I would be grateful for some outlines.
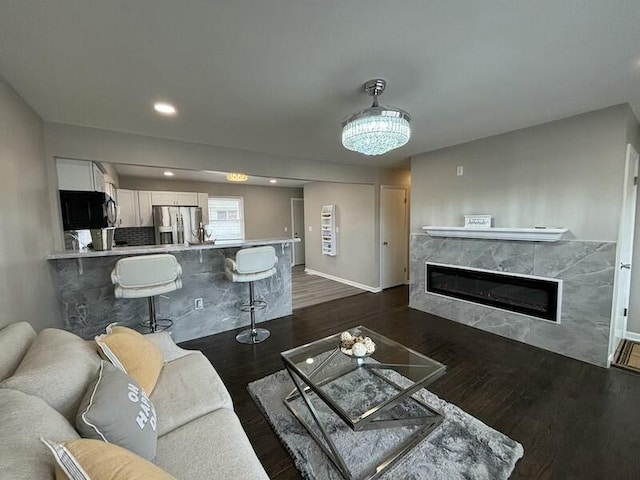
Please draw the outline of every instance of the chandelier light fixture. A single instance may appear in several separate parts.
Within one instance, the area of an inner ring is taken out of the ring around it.
[[[249,177],[245,174],[241,173],[228,173],[226,177],[228,181],[235,182],[245,182],[247,181]]]
[[[347,149],[367,155],[381,155],[403,146],[409,141],[411,134],[410,123],[411,117],[406,111],[392,107],[379,106],[378,96],[382,94],[386,86],[386,81],[382,79],[374,79],[364,83],[364,91],[373,98],[372,106],[352,115],[342,123],[342,144]]]

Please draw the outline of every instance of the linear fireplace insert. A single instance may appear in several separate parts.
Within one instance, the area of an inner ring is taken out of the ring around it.
[[[426,291],[428,292],[540,318],[548,321],[559,322],[562,284],[562,280],[455,266],[426,262]]]

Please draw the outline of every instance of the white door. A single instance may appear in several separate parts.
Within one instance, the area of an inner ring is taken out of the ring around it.
[[[612,358],[626,330],[630,295],[631,269],[634,239],[637,190],[638,165],[639,157],[632,145],[628,143],[627,148],[625,176],[621,219],[620,223],[616,270],[614,280],[614,296],[613,319],[610,332],[609,359]]]
[[[291,198],[292,222],[292,238],[300,238],[300,242],[291,244],[293,245],[292,265],[300,265],[305,264],[305,237],[304,214],[304,199],[300,198]]]
[[[407,216],[407,190],[402,187],[386,187],[381,187],[380,202],[381,246],[381,285],[383,289],[405,284],[407,279],[408,245]]]

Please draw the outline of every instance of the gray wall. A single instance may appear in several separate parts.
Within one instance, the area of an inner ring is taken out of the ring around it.
[[[412,232],[419,232],[423,225],[462,226],[464,214],[484,213],[493,215],[495,227],[563,226],[570,229],[569,237],[583,240],[616,241],[621,204],[627,124],[630,110],[626,104],[597,111],[432,152],[412,158],[412,201],[411,224]],[[464,166],[464,176],[456,177],[456,166]]]
[[[2,170],[0,177],[0,306],[0,326],[17,321],[29,321],[37,330],[51,326],[62,326],[61,319],[52,281],[52,273],[45,259],[53,244],[53,232],[49,206],[49,173],[45,159],[42,120],[16,93],[4,80],[0,77],[0,163]]]
[[[121,176],[120,181],[120,188],[136,190],[167,191],[186,191],[206,193],[219,196],[240,196],[244,198],[245,228],[245,238],[250,239],[259,239],[279,237],[291,237],[291,198],[302,198],[304,191],[300,188],[270,187],[264,186],[236,185],[217,183],[149,179]]]
[[[373,185],[365,185],[326,183],[311,183],[304,186],[306,242],[305,255],[307,268],[365,285],[373,289],[379,287],[379,255],[378,242],[379,234],[377,208],[377,188]],[[321,255],[320,218],[321,207],[328,204],[337,205],[336,225],[340,230],[337,236],[337,257]],[[309,225],[313,230],[309,233]]]

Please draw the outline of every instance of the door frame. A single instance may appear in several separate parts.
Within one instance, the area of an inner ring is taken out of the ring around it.
[[[620,300],[625,295],[630,295],[631,283],[629,281],[628,292],[620,288],[620,269],[622,249],[621,244],[623,238],[626,232],[630,232],[630,258],[633,259],[635,224],[637,197],[637,189],[636,185],[636,205],[632,205],[635,214],[630,216],[630,224],[626,224],[627,216],[625,213],[627,209],[628,186],[631,185],[630,176],[637,178],[640,165],[638,153],[632,145],[628,142],[626,150],[624,177],[620,223],[619,226],[614,271],[614,283],[612,312],[610,326],[607,366],[610,366],[614,355],[618,345],[614,345],[616,336],[617,318],[623,318],[623,323],[621,326],[621,340],[624,339],[626,333],[628,316],[624,317],[620,311]],[[631,277],[631,269],[629,274]]]
[[[300,201],[304,202],[304,197],[301,198],[297,197],[290,197],[291,221],[291,230],[290,234],[292,239],[295,238],[295,228],[294,207],[294,201]],[[291,267],[295,266],[295,256],[296,242],[291,242],[291,255],[292,253],[291,262]],[[302,226],[303,234],[305,226]]]
[[[390,189],[405,190],[405,212],[404,233],[406,248],[406,261],[405,266],[406,270],[405,275],[405,284],[408,284],[409,280],[409,252],[410,248],[409,243],[409,187],[405,185],[381,185],[379,191],[378,213],[379,223],[379,240],[378,244],[379,250],[379,284],[381,292],[384,289],[383,284],[384,269],[383,254],[383,235],[382,206],[382,191],[385,189]]]

